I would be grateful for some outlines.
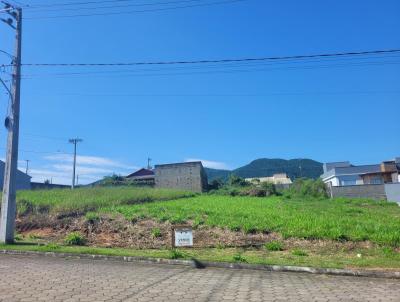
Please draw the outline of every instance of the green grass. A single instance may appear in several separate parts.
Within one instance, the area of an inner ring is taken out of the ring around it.
[[[72,232],[68,234],[65,239],[65,243],[68,245],[76,245],[81,246],[85,245],[87,241],[85,237],[79,232]]]
[[[283,244],[282,242],[278,241],[270,241],[272,242],[268,242],[263,246],[269,251],[282,251],[284,249]]]
[[[155,238],[160,238],[162,235],[161,230],[158,228],[153,228],[151,231],[152,237]]]
[[[206,195],[195,197],[161,202],[105,207],[100,211],[108,213],[120,213],[128,219],[151,218],[161,221],[169,221],[173,223],[181,223],[187,221],[193,221],[195,225],[205,225],[226,228],[236,231],[242,230],[247,233],[256,232],[278,232],[285,238],[292,237],[310,239],[329,239],[341,241],[371,241],[375,243],[396,247],[400,246],[400,207],[394,203],[358,199],[353,200],[347,199],[319,199],[272,197],[266,198],[238,197]]]
[[[292,255],[306,257],[304,256],[308,256],[308,253],[306,251],[299,249],[295,249],[293,250],[292,251]]]
[[[17,201],[18,213],[21,215],[28,214],[32,212],[47,213],[62,215],[66,215],[83,214],[89,211],[95,211],[102,207],[106,207],[124,205],[154,201],[168,200],[194,196],[193,193],[175,190],[133,187],[104,187],[100,188],[79,188],[74,190],[66,189],[43,190],[29,191],[19,191],[17,195]]]
[[[294,255],[288,251],[281,251],[269,252],[264,249],[211,248],[197,249],[176,249],[172,250],[168,249],[143,249],[139,250],[116,248],[101,248],[82,246],[67,246],[54,244],[40,245],[24,243],[9,245],[0,245],[0,250],[34,251],[79,254],[88,254],[114,256],[124,256],[143,257],[173,259],[195,259],[201,261],[224,262],[244,262],[254,264],[279,265],[304,266],[332,268],[350,268],[381,269],[400,270],[400,253],[384,248],[359,249],[349,252],[338,251],[330,252],[323,250],[319,252],[305,251],[308,255],[307,257]],[[357,254],[363,255],[359,258]]]

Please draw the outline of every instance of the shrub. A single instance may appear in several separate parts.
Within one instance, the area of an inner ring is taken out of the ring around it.
[[[266,196],[275,195],[277,194],[277,192],[275,184],[270,182],[265,182],[261,183],[261,188],[266,191]]]
[[[162,236],[161,231],[159,228],[153,228],[151,232],[152,237],[154,238],[158,238]]]
[[[265,189],[256,187],[254,187],[250,189],[246,192],[246,195],[256,197],[263,197],[267,196],[267,193]]]
[[[315,180],[311,179],[301,178],[297,178],[286,192],[286,194],[292,195],[295,196],[310,197],[319,198],[326,198],[328,197],[327,190],[325,183],[320,179]]]
[[[244,179],[240,177],[233,174],[229,177],[228,183],[229,185],[234,186],[243,187],[248,186],[251,184]]]
[[[91,223],[96,223],[94,222],[99,221],[100,218],[98,214],[94,212],[87,212],[85,216],[86,220]]]
[[[73,232],[69,234],[68,234],[65,239],[65,243],[68,245],[77,245],[81,246],[86,244],[86,238],[79,232]]]
[[[184,258],[184,254],[180,251],[176,249],[172,249],[174,250],[171,250],[170,254],[170,258],[173,259],[179,259]]]
[[[244,257],[240,254],[236,254],[233,256],[233,260],[236,262],[239,262],[246,263],[247,261],[245,257]]]
[[[222,179],[214,179],[214,180],[210,182],[208,186],[208,190],[218,190],[224,186],[224,183]]]
[[[268,250],[271,251],[281,251],[283,250],[283,246],[282,242],[278,241],[272,241],[267,243],[263,246]]]
[[[292,250],[292,255],[299,256],[308,256],[308,253],[303,250],[299,249],[296,249]]]

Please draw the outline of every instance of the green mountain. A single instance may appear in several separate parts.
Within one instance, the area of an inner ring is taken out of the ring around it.
[[[279,159],[273,159],[262,158],[253,161],[249,164],[231,171],[206,168],[209,181],[219,178],[224,180],[228,179],[231,173],[244,178],[259,177],[267,177],[277,173],[286,173],[292,180],[299,177],[318,178],[323,172],[322,163],[309,159],[293,159],[289,160]]]

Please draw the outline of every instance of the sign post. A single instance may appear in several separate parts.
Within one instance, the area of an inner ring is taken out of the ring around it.
[[[192,247],[193,245],[193,232],[191,226],[187,225],[178,225],[172,227],[171,242],[172,247]]]

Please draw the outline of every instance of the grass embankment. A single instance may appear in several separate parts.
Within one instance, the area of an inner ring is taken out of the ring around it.
[[[17,200],[18,214],[21,215],[33,213],[44,213],[57,214],[72,213],[83,214],[89,211],[95,211],[103,207],[123,205],[129,205],[138,203],[176,199],[194,196],[194,193],[174,190],[147,188],[127,187],[99,187],[95,188],[78,188],[74,190],[66,189],[43,190],[31,191],[19,191],[17,195]]]
[[[195,227],[194,235],[196,241],[196,228],[221,228],[236,232],[255,233],[261,232],[278,234],[279,243],[257,248],[227,248],[222,245],[217,248],[200,248],[172,251],[166,248],[156,249],[139,249],[105,248],[89,246],[78,247],[59,245],[63,240],[58,240],[58,245],[43,238],[32,244],[2,245],[0,249],[12,249],[76,253],[171,258],[193,258],[206,261],[243,262],[263,264],[296,265],[345,268],[354,267],[400,269],[400,208],[398,204],[359,199],[316,199],[304,197],[291,197],[279,196],[258,198],[254,197],[238,197],[211,195],[200,195],[184,192],[143,188],[120,187],[116,188],[83,188],[75,190],[26,191],[18,193],[18,208],[20,221],[34,219],[36,213],[41,213],[37,216],[40,220],[47,213],[60,218],[71,213],[78,216],[67,221],[84,221],[88,217],[78,217],[90,211],[95,217],[106,217],[107,224],[112,224],[115,216],[120,217],[114,222],[120,222],[122,218],[128,225],[135,226],[142,220],[153,220],[155,223],[149,227],[162,226],[169,230],[167,221],[173,224],[187,222]],[[166,241],[165,248],[169,243],[167,234],[160,233],[157,239]],[[136,239],[127,233],[123,240]],[[32,240],[35,236],[27,235],[24,240]],[[100,234],[103,230],[98,228],[95,234]],[[65,234],[72,231],[68,228]],[[91,245],[96,245],[92,240]]]
[[[111,213],[120,213],[130,220],[135,219],[151,218],[161,221],[169,221],[173,223],[181,223],[187,221],[192,221],[194,226],[202,225],[225,228],[236,231],[242,230],[248,233],[255,232],[279,232],[284,238],[327,239],[345,241],[370,241],[374,243],[396,247],[400,247],[400,207],[395,203],[371,201],[358,199],[337,199],[333,200],[327,199],[318,200],[296,199],[287,199],[280,197],[259,198],[247,197],[236,197],[205,195],[187,199],[183,199],[135,205],[112,206],[104,208],[100,211]]]
[[[213,248],[176,250],[162,249],[143,249],[137,250],[133,249],[88,247],[80,246],[61,246],[52,244],[46,245],[42,245],[23,243],[10,245],[0,245],[0,249],[8,250],[29,251],[49,252],[79,254],[87,254],[113,256],[124,256],[175,259],[195,259],[200,261],[223,262],[237,262],[254,264],[277,265],[303,266],[333,268],[352,268],[375,269],[396,270],[400,269],[400,254],[389,249],[376,248],[370,249],[359,249],[350,253],[342,251],[332,253],[326,250],[321,250],[317,253],[308,251],[302,251],[302,253],[291,251],[269,251],[264,248],[255,249],[255,248],[244,249],[234,248]]]

